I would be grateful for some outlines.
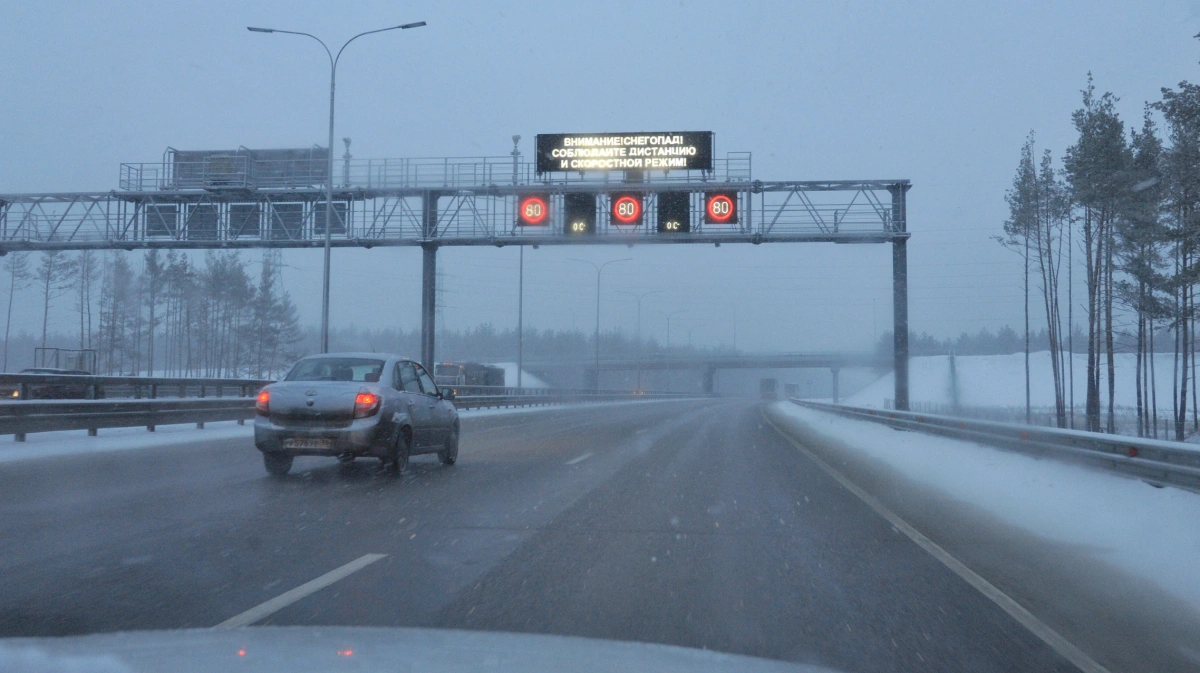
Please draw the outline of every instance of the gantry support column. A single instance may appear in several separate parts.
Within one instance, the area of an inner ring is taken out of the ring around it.
[[[427,242],[421,243],[422,253],[421,335],[421,363],[431,374],[434,370],[435,359],[436,309],[436,287],[437,277],[436,268],[437,244],[432,241],[436,236],[438,192],[428,191],[423,194],[422,205],[422,219],[423,237]]]
[[[909,410],[909,336],[907,282],[907,260],[906,193],[911,185],[905,184],[898,184],[889,188],[892,198],[892,222],[893,232],[897,235],[893,240],[893,287],[894,301],[893,310],[894,326],[893,333],[895,393],[894,409],[905,411]]]

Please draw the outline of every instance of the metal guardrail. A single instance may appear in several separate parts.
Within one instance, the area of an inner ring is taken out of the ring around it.
[[[151,430],[160,425],[196,422],[201,428],[205,422],[237,420],[243,422],[254,415],[254,397],[249,397],[118,400],[40,400],[0,402],[0,434],[14,434],[16,441],[24,441],[26,434],[38,432],[87,429],[91,436],[100,428],[129,427],[144,426]]]
[[[915,412],[873,409],[807,401],[791,398],[791,402],[800,406],[833,413],[852,418],[882,423],[895,428],[945,436],[1009,448],[1032,454],[1071,458],[1136,476],[1156,485],[1171,485],[1200,492],[1200,447],[1176,442],[1010,423],[960,418]]]
[[[4,373],[0,375],[0,390],[18,392],[16,399],[30,399],[30,387],[72,387],[85,394],[78,396],[86,399],[125,397],[135,398],[237,396],[249,397],[255,395],[259,389],[274,380],[188,377],[157,377]]]
[[[113,400],[97,399],[0,401],[0,435],[12,434],[17,441],[23,441],[28,433],[87,429],[92,436],[101,428],[146,426],[151,431],[158,425],[197,423],[200,428],[206,422],[237,420],[243,422],[254,417],[254,396],[229,397],[134,399]],[[458,409],[493,408],[644,399],[679,399],[694,398],[698,395],[675,393],[642,393],[541,389],[527,389],[476,386],[470,388],[475,394],[458,397],[452,401]],[[78,376],[74,378],[107,378]]]

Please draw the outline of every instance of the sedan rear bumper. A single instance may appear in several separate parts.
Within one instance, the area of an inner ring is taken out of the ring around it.
[[[392,428],[377,415],[366,419],[356,419],[346,428],[324,428],[308,426],[298,427],[275,424],[268,417],[258,416],[255,421],[255,445],[262,452],[282,453],[295,456],[336,456],[347,455],[385,457],[390,450],[393,437]],[[288,448],[285,443],[290,439],[305,440],[329,440],[330,448]]]

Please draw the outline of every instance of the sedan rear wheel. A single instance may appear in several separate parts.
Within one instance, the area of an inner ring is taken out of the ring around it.
[[[448,435],[443,449],[438,452],[438,456],[442,464],[447,465],[454,465],[457,459],[459,444],[459,429],[456,424]]]
[[[397,475],[401,474],[406,469],[411,451],[412,437],[410,428],[403,428],[385,465],[386,471],[392,474]]]
[[[275,477],[283,477],[287,475],[293,465],[294,457],[289,454],[274,452],[264,452],[263,456],[265,468],[269,474]]]

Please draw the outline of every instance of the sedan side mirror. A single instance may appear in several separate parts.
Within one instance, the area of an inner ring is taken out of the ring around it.
[[[441,399],[448,401],[454,400],[456,396],[453,389],[448,388],[440,390],[440,395]]]

